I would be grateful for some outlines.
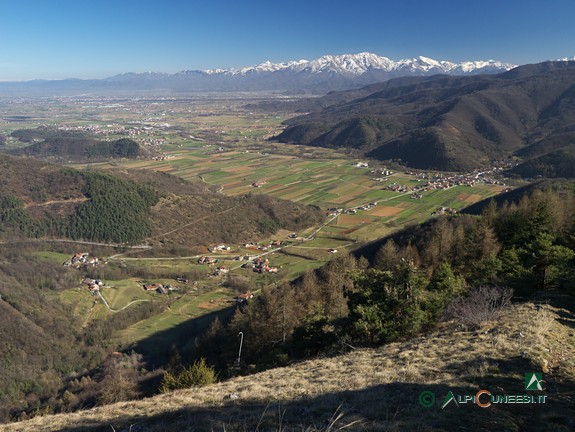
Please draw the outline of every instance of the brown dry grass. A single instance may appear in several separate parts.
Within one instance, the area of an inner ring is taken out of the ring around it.
[[[400,207],[386,206],[379,206],[372,210],[367,213],[372,216],[381,216],[379,217],[391,216],[395,215],[405,210],[405,209]]]
[[[369,216],[353,215],[340,215],[337,220],[339,225],[346,225],[350,226],[373,222],[375,219]]]
[[[532,430],[540,430],[551,421],[550,431],[557,422],[567,425],[575,416],[573,397],[575,390],[575,342],[573,337],[575,318],[572,310],[527,303],[513,306],[494,323],[476,332],[465,332],[455,323],[447,323],[431,334],[373,349],[359,349],[337,357],[309,360],[284,368],[273,369],[250,376],[238,377],[199,389],[182,390],[139,401],[126,402],[76,413],[39,417],[25,422],[3,426],[5,431],[105,431],[199,431],[206,430],[233,431],[272,430],[276,431],[353,430],[467,430],[523,430],[526,424]],[[418,396],[423,389],[435,392],[440,403],[450,389],[457,394],[474,394],[479,388],[487,388],[494,392],[510,394],[524,394],[523,373],[542,370],[549,388],[549,404],[535,407],[503,405],[483,410],[476,406],[450,407],[443,411],[439,407],[423,408],[418,404]]]
[[[469,203],[474,203],[481,200],[482,196],[481,195],[473,194],[461,194],[457,196],[457,200]]]

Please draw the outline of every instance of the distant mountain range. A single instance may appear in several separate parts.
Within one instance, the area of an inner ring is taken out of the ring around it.
[[[452,77],[445,76],[400,78],[358,89],[330,93],[323,97],[299,101],[301,110],[312,113],[287,120],[287,129],[276,138],[282,142],[328,147],[356,149],[368,156],[383,160],[400,160],[403,164],[417,168],[461,171],[488,166],[492,160],[515,156],[526,162],[514,169],[515,174],[526,176],[575,177],[575,61],[559,61],[521,66],[502,74]]]
[[[68,94],[88,93],[105,94],[121,92],[150,91],[184,92],[205,91],[281,91],[297,93],[312,93],[319,94],[334,90],[348,89],[403,76],[427,76],[440,74],[462,75],[490,74],[512,69],[515,65],[492,60],[455,63],[447,61],[438,61],[422,56],[415,58],[396,61],[370,53],[360,53],[335,56],[327,55],[312,61],[302,60],[279,63],[264,62],[259,65],[235,69],[187,70],[172,74],[150,72],[144,73],[126,73],[99,80],[66,79],[62,80],[39,80],[20,82],[0,82],[0,95],[33,94]]]
[[[230,76],[245,75],[257,73],[272,73],[282,71],[288,71],[294,73],[302,73],[319,74],[326,73],[352,77],[362,76],[366,73],[376,71],[403,76],[410,75],[423,75],[440,73],[454,75],[484,73],[490,73],[512,69],[514,65],[491,60],[485,61],[473,61],[458,63],[454,63],[447,61],[438,61],[422,56],[416,58],[397,61],[371,53],[365,52],[364,53],[339,55],[340,56],[327,55],[312,61],[305,60],[293,61],[286,63],[272,63],[268,61],[255,66],[238,69],[216,69],[204,71],[210,75],[226,75]]]

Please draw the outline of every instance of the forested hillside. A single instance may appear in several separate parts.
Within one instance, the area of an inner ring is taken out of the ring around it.
[[[63,168],[28,159],[0,156],[0,165],[6,174],[0,181],[0,236],[5,239],[56,237],[118,243],[140,243],[150,236],[161,240],[166,244],[183,244],[193,246],[207,245],[214,242],[246,242],[272,234],[281,228],[296,230],[319,223],[325,215],[316,207],[306,206],[265,196],[227,197],[209,189],[199,182],[193,183],[165,174],[137,171],[111,173]]]
[[[97,161],[118,158],[134,158],[150,156],[150,151],[132,139],[124,138],[111,141],[101,140],[94,135],[86,132],[68,131],[45,127],[40,127],[36,129],[23,129],[12,132],[11,136],[28,145],[24,147],[7,151],[12,155],[33,157],[57,161],[74,162]]]
[[[519,175],[524,178],[536,178],[540,177],[555,178],[571,178],[575,177],[575,145],[571,145],[555,150],[551,151],[542,155],[529,160],[513,168],[510,173]]]
[[[150,379],[151,374],[139,370],[146,365],[137,356],[129,359],[121,357],[109,359],[110,353],[121,347],[109,340],[112,333],[165,309],[165,302],[159,300],[140,304],[121,314],[114,315],[108,319],[92,321],[89,326],[84,325],[82,317],[75,314],[70,306],[61,302],[59,292],[78,286],[80,274],[77,270],[58,265],[34,256],[34,244],[22,243],[0,248],[0,353],[2,360],[0,371],[0,422],[25,418],[31,415],[41,415],[57,410],[62,411],[114,401],[114,393],[106,390],[110,382],[120,380],[129,372],[136,388],[140,380]],[[130,369],[117,369],[125,359],[130,365]],[[108,268],[108,275],[113,276],[114,272]]]
[[[397,81],[393,80],[361,89],[329,94],[306,106],[314,110],[309,114],[288,120],[286,130],[275,138],[282,142],[319,146],[356,149],[368,156],[383,160],[399,160],[405,165],[417,168],[463,171],[488,166],[493,159],[501,160],[515,155],[525,158],[534,158],[572,144],[575,139],[573,117],[575,78],[575,61],[565,62],[548,62],[535,65],[521,66],[508,72],[491,76],[453,77],[438,77]],[[559,158],[559,154],[542,162],[554,164]],[[543,170],[553,176],[560,174],[550,170]],[[559,167],[561,174],[566,170]]]
[[[135,182],[114,177],[109,174],[63,168],[5,156],[0,159],[3,166],[10,175],[4,179],[0,195],[0,232],[3,238],[15,239],[28,237],[37,238],[45,236],[104,241],[136,243],[141,241],[152,231],[149,219],[150,208],[158,201],[157,192],[151,188],[139,185]]]

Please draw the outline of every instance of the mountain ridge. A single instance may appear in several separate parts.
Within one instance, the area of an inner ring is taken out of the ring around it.
[[[575,137],[575,126],[572,121],[575,92],[575,62],[551,62],[521,66],[501,74],[466,76],[438,76],[398,81],[391,80],[364,88],[332,93],[306,104],[310,113],[286,121],[287,128],[275,138],[281,142],[327,147],[353,148],[379,160],[401,159],[402,163],[415,168],[463,171],[487,166],[492,160],[531,154],[538,156],[571,143]]]
[[[201,70],[184,70],[173,74],[158,72],[124,73],[101,79],[89,79],[37,80],[14,82],[0,82],[0,94],[10,95],[25,92],[29,94],[46,94],[108,93],[122,91],[167,91],[171,92],[220,91],[283,91],[321,94],[333,90],[348,89],[403,76],[426,76],[439,74],[460,75],[495,73],[512,69],[516,65],[493,60],[468,61],[457,63],[444,60],[435,60],[424,56],[396,61],[372,53],[365,52],[357,54],[326,55],[314,60],[296,60],[280,63],[265,61],[257,65],[235,68],[225,68]]]

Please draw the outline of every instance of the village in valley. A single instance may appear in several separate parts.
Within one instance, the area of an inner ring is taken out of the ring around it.
[[[138,280],[137,284],[143,292],[150,294],[169,295],[176,292],[182,295],[189,291],[193,292],[198,291],[198,284],[209,284],[210,279],[214,278],[217,280],[216,285],[222,285],[231,269],[249,270],[258,274],[265,273],[274,274],[278,273],[279,268],[270,264],[270,259],[262,255],[269,254],[270,249],[276,251],[285,243],[279,240],[273,240],[268,243],[253,242],[241,245],[235,248],[221,244],[208,247],[208,251],[217,254],[218,258],[213,256],[203,255],[197,257],[196,263],[201,266],[206,265],[208,270],[196,280],[191,281],[186,276],[176,276],[173,283],[162,281]],[[85,276],[80,283],[91,295],[99,299],[93,300],[96,305],[100,298],[106,305],[112,311],[103,295],[103,288],[118,288],[106,283],[101,278],[93,278],[86,275],[96,268],[105,266],[110,262],[92,255],[88,252],[78,252],[64,262],[63,266],[78,270],[80,274]],[[228,301],[240,305],[246,303],[255,296],[249,288],[234,296],[230,296]],[[225,265],[216,265],[221,260],[227,262],[246,262],[233,268]],[[233,255],[240,248],[245,251],[251,251],[253,254]],[[295,233],[291,238],[296,238]]]

